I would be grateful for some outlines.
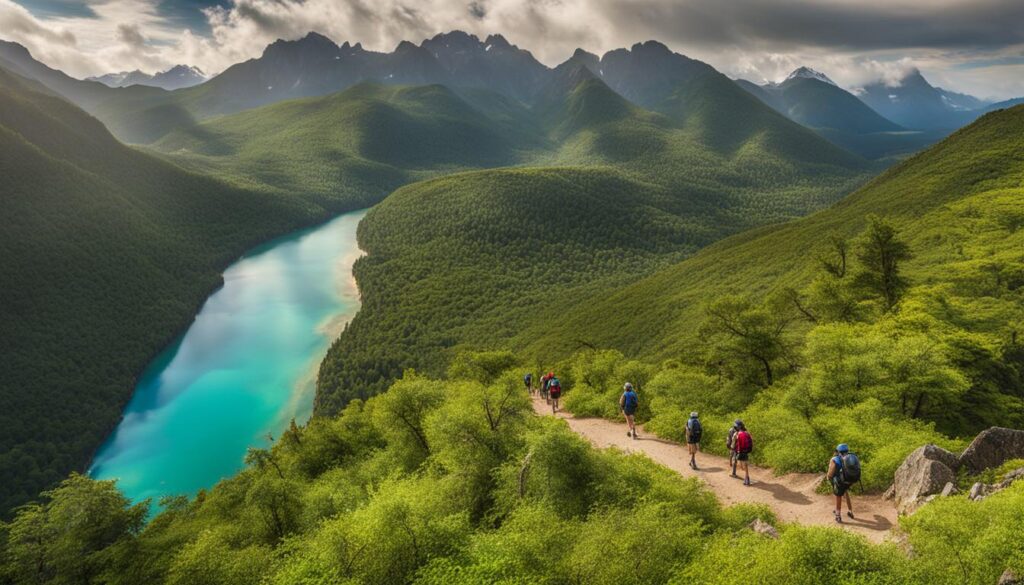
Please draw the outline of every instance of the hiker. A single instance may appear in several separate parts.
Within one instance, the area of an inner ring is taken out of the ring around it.
[[[836,523],[842,523],[842,503],[845,495],[847,505],[847,516],[853,520],[852,501],[848,490],[860,480],[861,469],[859,460],[855,454],[851,453],[847,444],[843,443],[837,446],[829,463],[827,478],[832,483],[832,490],[835,497],[835,504],[834,515]]]
[[[751,485],[749,473],[749,456],[753,449],[753,443],[752,438],[742,421],[736,421],[738,426],[734,439],[734,444],[733,451],[735,455],[735,460],[732,477],[739,477],[736,473],[736,465],[738,464],[744,471],[745,477],[743,482],[745,486]]]
[[[702,435],[702,426],[699,420],[697,412],[691,412],[688,420],[685,426],[685,431],[686,441],[690,456],[689,466],[694,470],[698,469],[695,459],[695,455],[698,450]]]
[[[528,392],[531,396],[534,394],[534,390],[532,386],[532,372],[528,372],[524,377],[524,383],[526,388]]]
[[[736,471],[737,463],[735,449],[735,436],[739,429],[743,424],[741,420],[737,419],[729,430],[727,435],[726,444],[727,451],[729,452],[729,462],[732,469],[732,476],[736,478]]]
[[[548,389],[549,382],[553,374],[549,372],[550,373],[543,374],[540,380],[541,384],[540,389],[540,396],[544,399],[546,403],[550,404]]]
[[[552,375],[548,382],[548,392],[553,414],[558,411],[559,404],[559,400],[562,390],[558,378]]]
[[[638,406],[638,396],[634,390],[632,384],[628,382],[624,384],[623,393],[620,398],[619,404],[620,408],[624,415],[628,426],[627,436],[637,439],[634,416]]]

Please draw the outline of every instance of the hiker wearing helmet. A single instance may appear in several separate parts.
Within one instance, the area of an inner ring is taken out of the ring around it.
[[[856,455],[851,453],[847,444],[843,443],[837,446],[829,463],[827,478],[832,485],[832,489],[835,500],[834,518],[837,523],[842,523],[842,503],[845,495],[847,505],[847,516],[853,520],[854,516],[849,489],[860,480],[860,462]]]
[[[627,436],[637,439],[634,417],[636,411],[638,407],[638,397],[631,383],[627,382],[624,386],[624,390],[619,402],[620,409],[625,416],[628,427]]]
[[[695,470],[698,468],[695,460],[695,453],[699,450],[699,446],[702,435],[702,426],[699,420],[697,412],[691,412],[685,427],[685,431],[686,441],[690,456],[690,460],[689,464],[691,468]]]
[[[734,477],[737,477],[736,472],[737,463],[735,449],[735,436],[739,429],[743,424],[741,420],[737,419],[728,431],[726,442],[726,447],[729,454],[729,462],[732,470],[730,474]]]
[[[753,449],[753,444],[752,437],[742,421],[736,420],[736,432],[733,438],[733,466],[732,477],[738,477],[736,471],[737,466],[741,467],[745,473],[744,485],[748,486],[751,485],[748,462],[749,456]]]

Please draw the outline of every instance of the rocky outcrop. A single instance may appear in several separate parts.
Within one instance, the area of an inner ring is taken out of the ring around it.
[[[1006,569],[999,579],[996,585],[1024,585],[1024,579],[1019,578],[1012,569]]]
[[[979,501],[990,495],[1005,489],[1018,480],[1024,479],[1024,467],[1008,472],[998,484],[986,484],[979,482],[974,483],[968,494],[968,499],[975,501]]]
[[[749,525],[750,529],[755,532],[766,536],[773,539],[779,539],[779,533],[775,527],[759,518],[755,518]]]
[[[980,433],[959,457],[960,464],[966,467],[973,475],[990,468],[998,467],[1008,460],[1018,458],[1024,458],[1024,430],[1017,430],[1000,427],[992,427]]]
[[[949,483],[955,486],[956,478],[956,470],[960,465],[954,454],[935,445],[930,444],[919,448],[910,454],[896,471],[891,491],[898,510],[902,513],[911,513],[930,496],[943,492]]]

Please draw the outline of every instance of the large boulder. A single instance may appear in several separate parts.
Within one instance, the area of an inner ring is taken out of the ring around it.
[[[893,496],[898,510],[902,513],[911,513],[930,496],[941,493],[948,483],[956,483],[956,470],[960,465],[954,454],[935,445],[930,444],[919,448],[910,454],[895,472],[893,488]]]
[[[1007,460],[1019,458],[1024,458],[1024,430],[1017,430],[1000,427],[992,427],[980,433],[959,457],[960,464],[964,466],[973,474],[977,474],[987,469],[1000,466]]]

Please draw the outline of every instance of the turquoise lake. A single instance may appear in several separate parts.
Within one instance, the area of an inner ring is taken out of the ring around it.
[[[188,330],[149,365],[138,382],[121,422],[95,456],[89,474],[96,479],[116,479],[121,490],[134,501],[168,495],[192,495],[241,470],[247,448],[269,446],[268,433],[277,438],[293,418],[304,423],[311,414],[318,366],[329,346],[360,307],[358,292],[352,276],[352,264],[361,253],[356,242],[356,226],[366,211],[348,213],[318,227],[269,242],[249,252],[224,272],[224,285],[209,297]]]

